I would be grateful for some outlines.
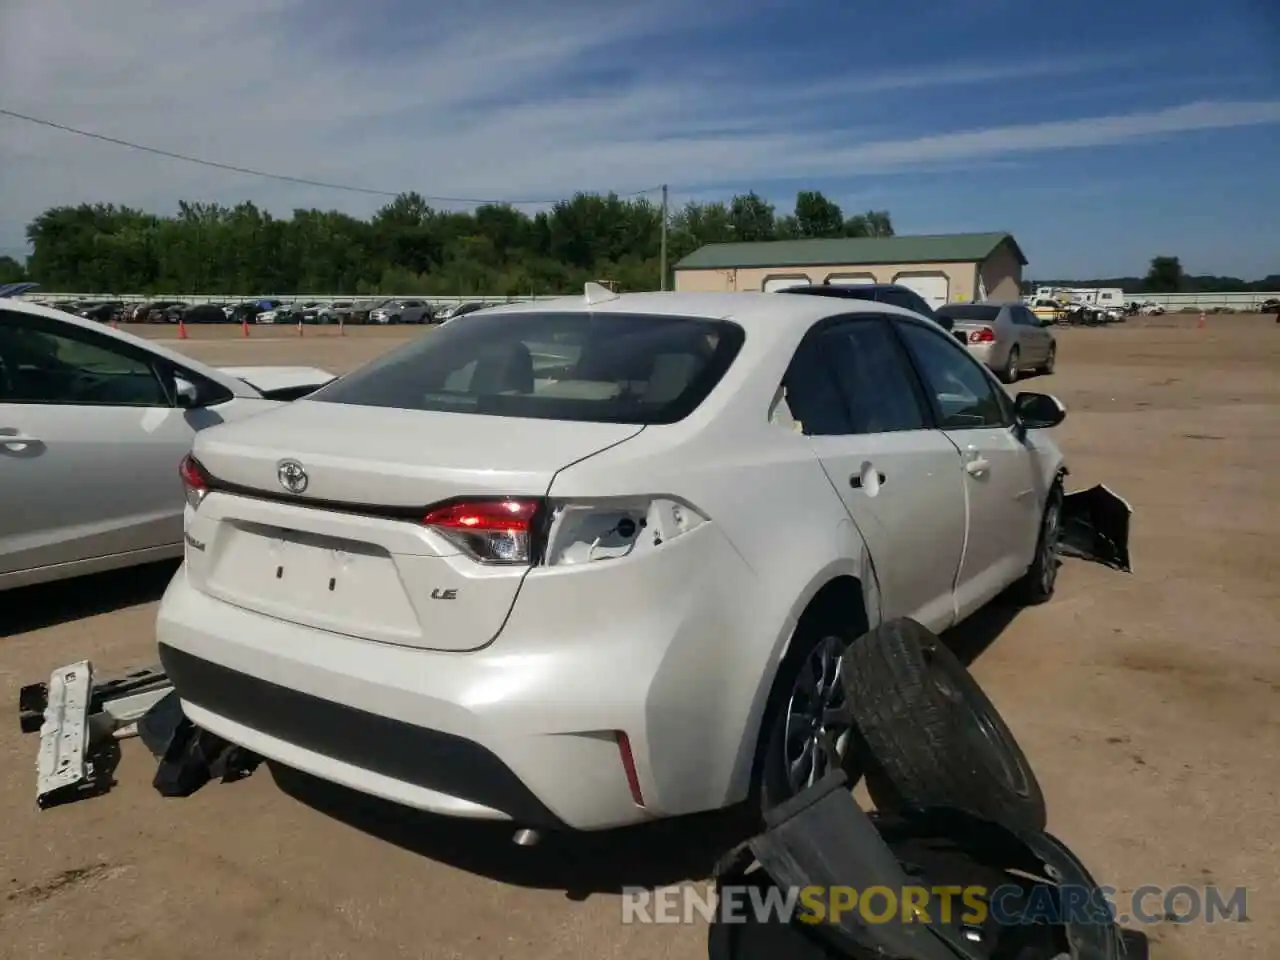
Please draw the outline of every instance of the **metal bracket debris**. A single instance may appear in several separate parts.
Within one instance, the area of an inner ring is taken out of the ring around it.
[[[95,682],[92,663],[86,660],[55,669],[48,682],[23,686],[19,692],[19,726],[23,733],[39,731],[40,739],[37,766],[37,805],[44,809],[90,787],[95,773],[91,757],[95,748],[110,739],[124,739],[137,734],[137,721],[174,688],[160,666],[138,669],[116,678]]]

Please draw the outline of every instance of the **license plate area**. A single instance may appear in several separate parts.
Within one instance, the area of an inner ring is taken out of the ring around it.
[[[418,637],[420,625],[405,591],[394,558],[386,549],[374,544],[250,522],[227,522],[220,536],[213,569],[206,586],[210,593],[232,603],[281,619],[363,637],[399,641]]]

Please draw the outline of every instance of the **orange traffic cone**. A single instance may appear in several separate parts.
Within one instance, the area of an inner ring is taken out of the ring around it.
[[[299,337],[303,336],[303,324],[301,319],[299,319],[297,325],[297,334]]]
[[[249,327],[248,323],[247,316],[242,316],[242,337],[247,338],[250,336]]]
[[[180,314],[178,322],[179,326],[179,340],[185,340],[189,338],[184,319]]]
[[[1203,329],[1206,325],[1206,319],[1204,311],[1200,311],[1197,328]]]

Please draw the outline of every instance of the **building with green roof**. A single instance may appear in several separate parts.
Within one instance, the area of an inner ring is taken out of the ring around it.
[[[872,238],[809,239],[707,244],[674,264],[676,291],[772,291],[803,284],[899,283],[916,291],[935,307],[948,302],[1017,299],[1021,293],[1022,269],[1029,262],[1010,233],[984,233]]]

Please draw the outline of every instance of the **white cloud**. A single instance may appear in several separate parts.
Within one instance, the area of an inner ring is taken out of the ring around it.
[[[882,110],[858,126],[859,105],[882,106],[884,95],[918,92],[928,119],[928,90],[1092,71],[1095,60],[941,64],[913,72],[760,83],[755,65],[686,57],[680,69],[662,51],[661,34],[715,23],[722,12],[711,2],[689,7],[674,0],[625,5],[576,0],[532,6],[530,0],[490,0],[393,18],[375,2],[347,6],[338,0],[226,0],[204,5],[145,0],[6,0],[0,14],[0,107],[156,147],[258,169],[381,189],[460,197],[530,198],[564,196],[578,189],[630,191],[669,181],[682,196],[702,195],[722,184],[756,185],[790,177],[820,186],[824,179],[971,165],[1038,151],[1112,144],[1187,131],[1280,122],[1280,102],[1193,103],[1155,112],[916,135],[920,118],[887,129]],[[0,246],[17,243],[28,220],[51,205],[87,201],[117,202],[168,212],[180,198],[260,202],[281,213],[295,206],[334,207],[367,214],[380,200],[247,177],[153,156],[0,117]],[[601,60],[632,70],[629,84],[607,89],[583,72]],[[833,103],[840,105],[839,125],[829,122]]]

